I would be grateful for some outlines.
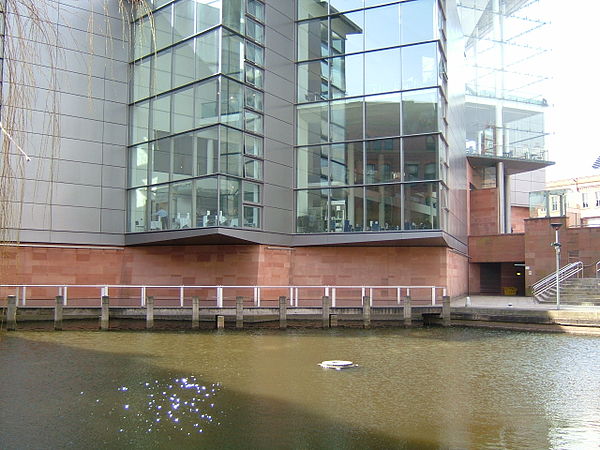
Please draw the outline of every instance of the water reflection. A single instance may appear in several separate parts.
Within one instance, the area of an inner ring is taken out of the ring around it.
[[[13,333],[0,337],[0,440],[4,448],[107,447],[130,445],[140,448],[193,447],[260,448],[440,448],[582,448],[600,441],[600,383],[594,365],[600,350],[600,339],[594,338],[485,330],[432,328],[407,330],[309,330],[182,333],[65,332]],[[361,365],[353,371],[324,371],[316,363],[332,359],[348,359]]]

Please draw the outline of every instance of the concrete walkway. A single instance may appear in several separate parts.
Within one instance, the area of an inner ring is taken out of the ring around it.
[[[504,309],[527,310],[556,310],[556,305],[547,303],[540,304],[535,301],[533,297],[503,296],[492,296],[474,295],[470,297],[470,307],[477,308],[493,308]],[[561,305],[561,310],[584,311],[600,311],[600,306]],[[467,297],[461,297],[451,300],[451,307],[466,307]]]

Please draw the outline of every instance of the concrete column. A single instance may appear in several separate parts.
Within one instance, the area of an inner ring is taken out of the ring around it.
[[[192,299],[192,329],[198,329],[199,327],[199,297],[197,296],[193,296]]]
[[[216,325],[217,329],[224,329],[225,325],[225,319],[223,315],[217,315],[216,320]]]
[[[403,314],[404,324],[404,325],[408,327],[412,325],[412,301],[410,296],[406,296],[404,300]]]
[[[64,297],[59,295],[55,297],[56,301],[54,312],[54,330],[59,331],[63,329],[63,315]]]
[[[146,329],[153,329],[154,325],[154,297],[152,296],[148,296],[146,300]]]
[[[446,327],[451,325],[451,321],[450,312],[451,314],[450,305],[450,297],[448,296],[443,296],[442,312],[442,316],[443,326],[447,326]]]
[[[504,197],[505,205],[504,209],[505,213],[505,233],[512,233],[511,206],[511,184],[510,175],[505,173],[504,184]]]
[[[496,183],[498,199],[498,232],[502,234],[506,233],[506,214],[505,187],[504,183],[505,179],[504,162],[498,162],[496,166]]]
[[[331,300],[329,296],[323,296],[322,299],[322,327],[325,328],[329,328],[330,326],[330,316]]]
[[[100,326],[101,330],[108,330],[109,328],[109,296],[102,296],[101,301],[101,311]]]
[[[282,329],[286,329],[287,327],[286,317],[287,311],[287,298],[284,296],[280,296],[279,299],[279,321],[280,323],[279,328]]]
[[[364,296],[363,299],[363,327],[365,328],[369,328],[371,324],[371,310],[370,297],[368,296]]]
[[[243,328],[243,320],[244,308],[243,303],[244,297],[240,296],[236,296],[236,328],[241,329]]]
[[[338,315],[336,314],[331,314],[330,317],[330,327],[334,328],[338,326]]]
[[[7,330],[12,331],[16,330],[16,323],[17,301],[17,297],[14,295],[8,295],[7,298]]]

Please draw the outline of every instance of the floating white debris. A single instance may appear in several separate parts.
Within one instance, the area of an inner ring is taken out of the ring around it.
[[[353,363],[352,361],[336,360],[330,360],[328,361],[324,361],[318,364],[320,366],[323,368],[339,370],[358,367],[358,365]]]

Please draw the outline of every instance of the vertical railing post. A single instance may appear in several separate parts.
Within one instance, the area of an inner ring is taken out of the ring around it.
[[[254,286],[253,291],[253,296],[254,306],[258,306],[258,287]]]
[[[396,291],[397,297],[397,304],[400,305],[401,303],[401,288],[397,288],[397,293]]]
[[[257,303],[257,307],[260,307],[261,305],[261,288],[259,287],[258,286],[256,291],[257,295],[257,299],[256,301]]]
[[[366,289],[367,288],[363,287],[361,289],[361,305],[363,305],[364,299],[366,295]]]
[[[432,287],[431,290],[431,304],[434,305],[436,304],[436,291],[435,287]]]
[[[282,329],[286,329],[287,327],[287,300],[285,296],[280,296],[279,299],[279,328]]]
[[[404,300],[403,313],[404,325],[408,327],[409,326],[411,326],[412,322],[412,301],[410,295],[407,295]]]
[[[146,303],[146,286],[142,286],[141,289],[141,307],[145,307]]]
[[[244,297],[242,296],[237,296],[236,299],[236,328],[240,329],[243,328],[243,323],[244,307],[243,303]]]
[[[299,305],[299,301],[298,292],[299,290],[297,286],[295,289],[295,296],[294,294],[295,300],[295,306],[298,307]]]
[[[218,308],[222,308],[223,306],[223,289],[220,285],[218,288],[217,286],[217,306]]]
[[[61,296],[56,296],[56,300],[54,312],[54,330],[55,330],[59,331],[63,329],[63,297]]]
[[[68,287],[66,286],[64,286],[63,296],[64,298],[64,305],[66,306],[68,303]],[[108,297],[108,294],[107,295]]]
[[[330,305],[331,305],[329,296],[323,296],[322,299],[322,327],[325,328],[329,328],[330,326]]]
[[[7,330],[12,331],[16,330],[16,324],[17,302],[17,295],[7,295]]]
[[[365,328],[369,328],[371,323],[371,308],[372,300],[368,297],[365,296],[363,299],[363,327]]]
[[[442,310],[442,314],[443,326],[447,326],[446,327],[451,325],[451,316],[450,301],[450,297],[446,295],[443,297]]]
[[[154,327],[154,298],[153,296],[149,296],[148,298],[147,296],[146,309],[146,329],[153,329]]]
[[[369,291],[369,302],[370,300],[369,306],[372,306],[373,304],[374,299],[373,292],[373,288],[370,288]]]
[[[180,286],[180,290],[179,294],[180,300],[180,307],[183,308],[184,304],[184,287],[182,286]]]
[[[22,288],[22,306],[26,306],[27,292],[27,288],[28,287],[24,286]]]
[[[192,299],[192,329],[198,329],[199,327],[199,296],[193,296]]]
[[[294,291],[293,287],[290,286],[289,288],[289,292],[290,306],[294,306]]]
[[[101,314],[100,321],[100,326],[101,330],[108,330],[109,328],[109,297],[107,296],[102,296]]]
[[[332,307],[336,307],[336,289],[334,286],[331,290]]]

